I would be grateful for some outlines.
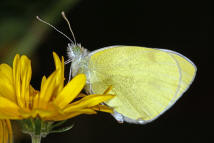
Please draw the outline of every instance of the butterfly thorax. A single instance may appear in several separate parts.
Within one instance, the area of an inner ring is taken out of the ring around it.
[[[87,62],[88,52],[89,54],[88,50],[82,47],[81,44],[68,44],[67,52],[68,54],[69,60],[70,58],[72,63],[71,67],[72,71],[72,76],[74,76],[79,73],[83,73],[84,72],[82,70],[86,69],[87,64],[86,64]]]

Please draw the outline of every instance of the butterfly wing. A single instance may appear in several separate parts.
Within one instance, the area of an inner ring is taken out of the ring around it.
[[[146,123],[155,119],[163,113],[174,104],[177,99],[184,93],[191,83],[195,75],[196,69],[192,63],[183,56],[171,51],[131,46],[115,46],[101,49],[91,53],[88,65],[89,91],[93,93],[102,93],[108,86],[112,85],[113,87],[111,93],[116,95],[116,97],[106,103],[108,106],[113,107],[115,112],[114,115],[117,120],[121,122],[124,120],[128,122],[139,123]]]

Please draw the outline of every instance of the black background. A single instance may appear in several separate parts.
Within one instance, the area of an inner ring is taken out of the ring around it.
[[[126,142],[124,143],[137,142],[147,143],[154,142],[162,142],[166,143],[171,142],[212,142],[213,130],[213,115],[214,111],[213,104],[213,59],[213,45],[211,36],[213,25],[213,3],[197,2],[189,2],[174,1],[168,2],[158,1],[148,1],[104,0],[84,0],[77,5],[71,10],[66,12],[67,16],[70,21],[77,40],[80,43],[86,48],[92,51],[99,48],[114,45],[133,45],[174,50],[184,55],[194,62],[198,69],[195,81],[189,89],[184,95],[172,108],[159,118],[153,122],[145,125],[135,125],[126,123],[122,124],[117,123],[109,114],[101,113],[97,115],[88,116],[84,115],[72,119],[70,123],[75,123],[74,128],[66,133],[56,134],[51,134],[41,142],[64,143],[95,143]],[[39,48],[33,56],[38,57],[36,62],[40,65],[34,65],[34,61],[32,61],[33,66],[39,66],[41,70],[33,74],[32,85],[39,87],[40,82],[37,79],[42,77],[44,74],[48,75],[54,70],[54,66],[52,58],[52,51],[56,51],[60,55],[64,56],[67,60],[66,51],[66,46],[69,41],[53,30],[47,36],[45,40],[41,43]],[[65,34],[70,35],[67,25],[62,19],[60,23],[55,26],[62,30]],[[23,142],[29,142],[29,140],[23,140]]]

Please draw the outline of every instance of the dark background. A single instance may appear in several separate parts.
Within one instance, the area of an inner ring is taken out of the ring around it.
[[[122,124],[117,123],[109,114],[101,113],[97,115],[88,116],[84,115],[74,118],[69,123],[76,123],[73,129],[65,133],[48,135],[42,142],[62,143],[96,143],[123,142],[127,143],[134,142],[140,142],[145,143],[152,142],[162,142],[166,143],[171,142],[212,142],[213,138],[213,99],[213,59],[213,44],[211,36],[213,33],[213,3],[197,2],[183,2],[179,1],[165,2],[133,0],[110,0],[106,1],[102,0],[83,0],[70,10],[66,11],[67,16],[70,21],[77,40],[80,43],[86,48],[92,51],[99,48],[114,45],[132,45],[156,48],[168,49],[179,52],[187,57],[195,63],[198,69],[196,78],[192,85],[182,98],[168,111],[159,118],[153,122],[145,125],[135,125],[126,123]],[[66,48],[68,40],[50,28],[51,30],[46,36],[32,56],[33,74],[32,84],[39,89],[41,77],[45,74],[48,75],[54,70],[54,66],[52,58],[52,51],[55,51],[67,59],[66,52]],[[71,37],[66,22],[62,19],[55,26]],[[22,142],[29,142],[29,140],[23,139]],[[33,17],[31,21],[36,21]]]

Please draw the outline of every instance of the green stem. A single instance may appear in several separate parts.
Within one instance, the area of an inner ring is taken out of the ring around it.
[[[31,135],[32,143],[41,143],[41,135]]]

